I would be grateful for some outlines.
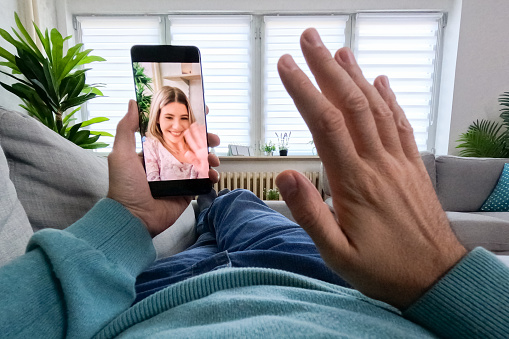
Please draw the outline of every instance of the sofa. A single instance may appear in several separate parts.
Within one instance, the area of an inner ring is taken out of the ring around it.
[[[0,108],[0,222],[0,266],[22,254],[29,239],[33,233],[45,228],[63,229],[82,217],[97,201],[106,196],[108,188],[108,170],[106,158],[72,144],[25,114]],[[447,212],[452,227],[459,239],[467,249],[482,246],[498,255],[506,262],[509,257],[509,212],[479,212],[480,207],[496,186],[504,165],[509,159],[484,159],[447,156],[435,156],[430,153],[423,153],[422,157],[442,205]],[[193,201],[174,225],[153,239],[158,258],[163,258],[182,251],[195,241],[196,202]],[[267,201],[268,206],[292,219],[292,215],[283,201]],[[330,195],[326,174],[322,170],[322,178],[325,196]],[[331,206],[331,197],[325,201]]]

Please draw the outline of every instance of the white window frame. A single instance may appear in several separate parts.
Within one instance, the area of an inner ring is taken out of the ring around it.
[[[215,15],[219,16],[232,15],[251,15],[252,19],[251,32],[252,36],[251,41],[252,60],[251,105],[251,124],[250,135],[251,145],[259,155],[260,144],[268,137],[264,135],[264,103],[265,97],[263,92],[264,56],[263,40],[264,25],[263,21],[265,16],[275,15],[272,13],[234,13],[220,12],[216,13],[186,12],[180,12],[173,14],[156,14],[148,16],[161,17],[161,41],[168,44],[171,36],[169,31],[168,16],[189,15]],[[443,16],[440,25],[437,47],[436,65],[435,66],[430,122],[428,130],[427,145],[427,150],[433,152],[435,148],[435,140],[438,106],[439,98],[438,98],[440,82],[443,45],[443,30],[447,21],[447,13],[437,10],[432,13],[441,13]],[[334,12],[328,14],[335,15],[349,15],[349,19],[345,33],[346,37],[345,46],[352,48],[354,41],[354,34],[355,17],[357,13]],[[77,18],[88,15],[74,15],[73,20],[77,42],[81,42],[81,33]],[[324,13],[311,13],[302,14],[286,13],[277,14],[283,16],[294,16],[298,15],[307,16],[322,16]],[[386,12],[387,14],[398,13],[419,14],[429,12],[421,11],[399,11],[397,12]],[[82,111],[82,119],[87,119],[86,105]],[[371,13],[368,11],[362,11],[362,13]],[[106,14],[97,16],[112,16]],[[133,17],[138,15],[124,15]]]

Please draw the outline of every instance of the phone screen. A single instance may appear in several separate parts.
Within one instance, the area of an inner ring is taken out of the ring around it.
[[[142,51],[141,55],[133,55],[133,72],[139,112],[140,128],[145,169],[148,181],[154,196],[193,194],[199,194],[210,190],[207,135],[206,128],[206,119],[201,68],[199,58],[189,57],[189,51],[181,53],[183,47],[169,46],[138,46]],[[159,57],[152,58],[150,53],[156,53]],[[166,59],[162,53],[170,53]]]

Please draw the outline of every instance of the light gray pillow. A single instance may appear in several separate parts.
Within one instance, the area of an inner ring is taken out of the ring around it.
[[[16,257],[24,253],[27,244],[33,232],[26,214],[22,206],[17,197],[15,188],[9,177],[9,168],[3,151],[0,146],[0,238],[0,266],[4,265]]]
[[[70,225],[80,218],[100,199],[106,196],[108,188],[108,178],[107,159],[73,144],[34,119],[24,114],[0,108],[0,144],[4,151],[10,168],[10,178],[15,187],[19,199],[25,210],[34,231],[49,227],[62,229]]]
[[[479,211],[481,207],[496,186],[505,163],[509,163],[509,159],[501,158],[468,158],[452,156],[438,156],[436,159],[437,193],[444,210],[448,211],[463,212],[472,212]]]

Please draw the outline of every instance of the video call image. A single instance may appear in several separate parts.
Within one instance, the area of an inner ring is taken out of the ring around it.
[[[163,181],[208,178],[209,166],[203,94],[200,63],[170,63],[134,62],[133,66],[136,88],[136,98],[138,103],[140,118],[140,132],[142,140],[145,167],[148,181]]]

